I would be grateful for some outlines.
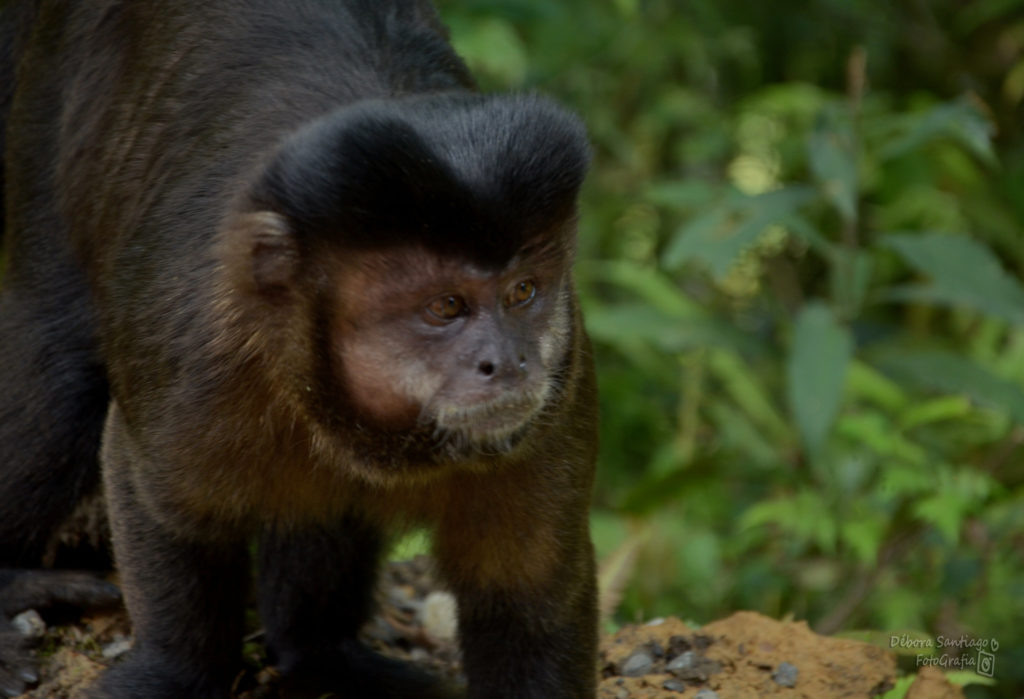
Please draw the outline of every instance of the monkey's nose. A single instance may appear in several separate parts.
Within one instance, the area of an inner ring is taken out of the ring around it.
[[[496,376],[508,375],[510,378],[516,376],[521,376],[527,374],[527,361],[525,355],[521,353],[514,357],[510,357],[505,360],[499,360],[497,363],[490,359],[481,360],[478,364],[477,370],[482,375],[488,379]]]

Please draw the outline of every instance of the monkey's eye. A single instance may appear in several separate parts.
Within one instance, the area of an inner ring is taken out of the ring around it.
[[[536,293],[536,288],[533,280],[522,280],[515,284],[506,297],[505,303],[508,307],[523,305],[532,300]]]
[[[454,295],[446,295],[438,298],[431,302],[427,308],[432,315],[443,320],[449,320],[464,314],[467,310],[467,306],[464,299],[460,296]]]

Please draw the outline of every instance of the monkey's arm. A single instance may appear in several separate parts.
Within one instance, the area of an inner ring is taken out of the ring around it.
[[[107,417],[102,455],[105,491],[111,518],[112,536],[126,602],[133,623],[134,645],[126,658],[104,674],[89,697],[145,697],[156,699],[187,697],[198,699],[221,697],[235,667],[241,635],[247,564],[245,548],[226,526],[212,538],[198,539],[183,527],[172,529],[161,516],[160,494],[152,479],[135,479],[135,475],[152,467],[143,457],[125,425],[123,415],[114,402]],[[142,480],[149,490],[136,490],[137,480]],[[175,513],[176,521],[186,521],[183,513]]]
[[[438,559],[459,602],[459,625],[465,672],[469,682],[471,699],[514,699],[587,698],[594,697],[596,676],[595,665],[597,628],[595,571],[584,506],[558,512],[542,505],[526,510],[508,507],[507,494],[490,491],[496,498],[488,499],[484,490],[473,493],[475,501],[449,516],[438,532]]]

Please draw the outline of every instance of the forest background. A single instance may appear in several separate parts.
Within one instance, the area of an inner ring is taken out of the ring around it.
[[[802,0],[783,4],[737,0],[442,0],[439,6],[457,47],[488,89],[535,89],[555,96],[584,117],[596,154],[581,208],[578,284],[597,358],[603,425],[592,531],[614,608],[609,625],[672,614],[700,624],[742,609],[806,620],[816,631],[857,635],[889,647],[893,634],[922,639],[967,637],[995,642],[995,686],[970,686],[968,696],[1018,696],[1024,686],[1024,132],[1024,5],[1018,0]]]

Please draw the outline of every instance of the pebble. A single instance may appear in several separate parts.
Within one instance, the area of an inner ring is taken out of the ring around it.
[[[677,692],[685,692],[686,686],[683,682],[674,679],[670,679],[665,681],[661,687],[666,690]]]
[[[128,638],[121,638],[110,643],[103,647],[102,652],[102,656],[106,659],[115,659],[126,653],[132,646],[132,639]]]
[[[692,668],[695,663],[695,655],[693,651],[686,651],[669,662],[666,666],[666,671],[672,673]]]
[[[40,638],[46,633],[46,625],[41,616],[34,609],[29,609],[11,618],[11,623],[18,632],[25,636],[33,638]]]
[[[426,632],[436,639],[444,641],[454,641],[457,635],[457,606],[455,598],[451,593],[442,591],[432,591],[423,602],[422,615],[422,622]]]
[[[798,672],[798,668],[787,662],[781,662],[771,677],[778,685],[791,688],[796,686]]]
[[[647,652],[641,651],[636,651],[626,659],[622,666],[621,674],[628,677],[637,677],[647,674],[653,668],[653,660]]]
[[[694,699],[719,699],[719,695],[714,691],[706,688],[699,690]]]

